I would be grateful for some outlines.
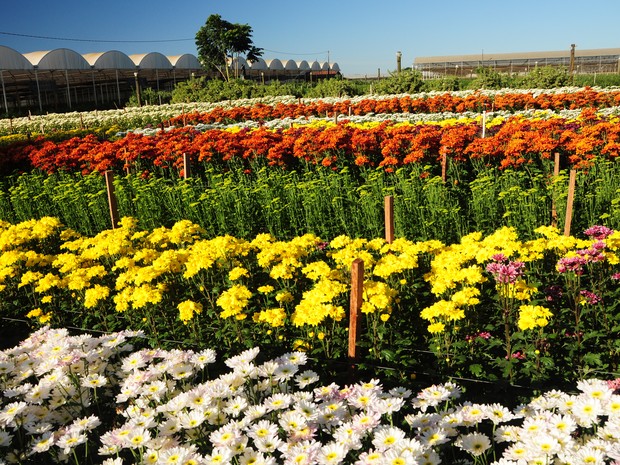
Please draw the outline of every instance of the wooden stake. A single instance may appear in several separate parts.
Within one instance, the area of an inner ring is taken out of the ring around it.
[[[105,177],[108,197],[109,209],[111,218],[112,228],[113,230],[117,227],[119,222],[119,218],[117,202],[115,195],[113,181],[113,172],[109,170],[105,172]]]
[[[363,291],[364,269],[363,260],[358,258],[352,262],[351,275],[350,317],[349,326],[348,355],[351,361],[355,360],[357,356],[356,350],[357,336],[361,328],[361,320],[359,317],[363,299]]]
[[[447,178],[447,157],[445,153],[444,154],[443,152],[441,165],[442,169],[442,180],[445,185]]]
[[[570,169],[568,192],[565,223],[564,232],[564,236],[569,236],[572,218],[575,189],[576,172],[573,168],[571,171]]]
[[[187,153],[183,153],[184,174],[183,176],[186,181],[191,175],[190,170],[191,170],[191,166],[189,157]]]
[[[560,154],[556,152],[554,158],[554,167],[553,178],[552,183],[556,180],[559,175],[560,161]],[[552,203],[551,222],[551,226],[556,227],[557,225],[557,206],[556,208],[555,198],[552,198]]]
[[[386,242],[391,244],[394,239],[394,224],[393,201],[393,196],[386,196],[384,200],[385,228],[385,236]]]

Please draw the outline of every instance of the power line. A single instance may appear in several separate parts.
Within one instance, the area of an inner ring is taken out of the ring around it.
[[[69,38],[46,36],[33,35],[8,32],[0,31],[0,34],[14,36],[32,38],[51,40],[86,42],[116,43],[147,43],[170,42],[191,41],[195,40],[194,38],[180,39],[147,40],[105,40],[91,39]]]
[[[289,56],[292,55],[317,55],[329,53],[329,50],[317,52],[311,53],[295,53],[278,51],[266,49],[263,49],[264,51],[281,54]]]

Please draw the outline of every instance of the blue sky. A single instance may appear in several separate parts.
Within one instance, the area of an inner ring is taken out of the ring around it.
[[[219,14],[230,22],[248,24],[252,27],[254,44],[264,49],[264,58],[337,62],[345,76],[376,76],[379,69],[383,75],[396,68],[396,51],[402,51],[402,67],[410,66],[416,57],[441,55],[480,54],[488,57],[495,53],[567,50],[574,43],[577,49],[612,48],[620,47],[620,0],[494,0],[382,0],[203,0],[151,1],[33,0],[3,0],[0,16],[0,44],[24,53],[59,48],[68,48],[83,53],[119,50],[127,54],[157,52],[167,55],[196,54],[194,36],[210,14]],[[24,36],[44,36],[57,38],[78,39],[83,41],[44,39]]]

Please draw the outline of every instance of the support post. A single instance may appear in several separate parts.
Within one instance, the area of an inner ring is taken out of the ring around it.
[[[108,170],[109,171],[105,171],[105,176],[110,214],[112,226],[112,229],[114,229],[118,226],[119,222],[119,218],[117,202],[115,194],[113,180],[114,176],[112,171]]]
[[[560,155],[557,151],[554,156],[554,165],[553,180],[552,182],[556,180],[559,175],[560,165]],[[558,219],[556,201],[555,203],[555,198],[552,198],[551,226],[556,227]]]
[[[384,199],[384,204],[385,226],[385,238],[387,243],[391,244],[394,239],[394,223],[393,200],[393,196],[386,196]]]
[[[186,181],[191,175],[191,168],[190,161],[189,157],[187,153],[183,153],[183,167],[184,165],[183,173],[183,177]]]
[[[354,361],[357,357],[356,347],[358,334],[361,328],[360,312],[363,299],[363,293],[364,269],[363,260],[359,258],[352,261],[351,274],[350,316],[349,323],[348,354],[349,360]]]
[[[442,156],[441,166],[442,170],[442,181],[445,185],[447,178],[447,157],[446,153],[443,153]]]
[[[573,168],[572,170],[570,170],[568,191],[566,211],[566,215],[564,229],[564,235],[569,237],[570,231],[573,212],[573,207],[575,191],[576,172]]]

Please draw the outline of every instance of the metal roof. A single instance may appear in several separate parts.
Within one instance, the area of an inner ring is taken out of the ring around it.
[[[541,59],[539,60],[570,57],[570,49],[559,51],[522,52],[504,53],[491,53],[483,52],[479,54],[440,56],[416,57],[414,63],[419,64],[443,62],[478,61],[511,60],[532,60]],[[611,56],[620,57],[620,48],[610,48],[581,50],[575,47],[575,57]]]

